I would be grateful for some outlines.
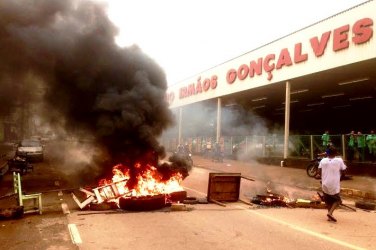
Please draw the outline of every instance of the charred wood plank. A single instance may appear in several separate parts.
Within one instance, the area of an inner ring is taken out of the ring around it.
[[[213,199],[210,199],[209,202],[211,202],[221,206],[226,207],[226,204],[223,203]]]

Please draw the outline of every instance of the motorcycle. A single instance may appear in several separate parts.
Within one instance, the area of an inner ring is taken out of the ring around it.
[[[311,160],[309,164],[307,165],[306,170],[308,176],[317,179],[321,179],[321,176],[319,168],[320,161],[323,159],[323,156],[318,155],[314,158],[316,159]],[[347,169],[341,173],[341,180],[343,180],[347,178],[346,174],[348,170],[348,166],[347,165]]]
[[[189,152],[175,151],[172,156],[172,159],[176,159],[172,161],[175,161],[177,159],[183,160],[187,165],[192,166],[193,166],[193,163],[192,154]]]
[[[316,179],[320,179],[321,178],[319,168],[319,164],[323,157],[321,156],[316,156],[315,159],[311,160],[309,164],[307,165],[306,170],[308,176]]]
[[[185,156],[186,158],[186,160],[190,166],[193,166],[193,162],[192,155],[191,153],[187,153],[189,154]]]

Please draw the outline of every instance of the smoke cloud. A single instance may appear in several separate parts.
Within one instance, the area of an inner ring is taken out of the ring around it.
[[[22,0],[1,0],[0,8],[0,115],[9,114],[20,102],[40,96],[47,111],[46,116],[50,121],[61,125],[70,133],[80,136],[91,137],[106,152],[113,163],[124,162],[131,165],[141,159],[149,162],[158,156],[163,158],[165,154],[164,148],[159,144],[156,138],[173,123],[173,116],[164,99],[165,92],[167,88],[166,76],[160,66],[136,46],[121,48],[116,45],[114,39],[118,31],[107,16],[105,6],[86,0],[40,0],[36,1]]]

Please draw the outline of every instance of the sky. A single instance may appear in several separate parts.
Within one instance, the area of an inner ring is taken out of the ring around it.
[[[313,1],[293,0],[264,0],[260,1],[242,0],[179,0],[103,0],[108,6],[108,14],[110,18],[119,29],[119,33],[116,39],[117,44],[122,47],[130,46],[136,44],[149,56],[161,66],[166,74],[168,85],[172,85],[216,66],[273,41],[366,1],[367,0],[317,0]]]

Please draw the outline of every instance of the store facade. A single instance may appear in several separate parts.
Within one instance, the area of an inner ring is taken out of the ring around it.
[[[368,1],[265,45],[178,83],[169,87],[166,93],[166,99],[171,107],[178,115],[178,143],[182,143],[184,136],[184,110],[198,103],[206,105],[214,105],[216,110],[216,129],[215,137],[218,142],[223,135],[222,122],[223,108],[233,105],[240,105],[243,109],[250,110],[271,122],[278,123],[282,127],[284,140],[283,153],[283,158],[287,158],[288,154],[290,131],[311,132],[323,131],[329,128],[334,130],[338,133],[345,134],[345,130],[363,129],[365,133],[374,128],[369,110],[376,108],[376,59],[375,23],[376,19],[376,1]]]

